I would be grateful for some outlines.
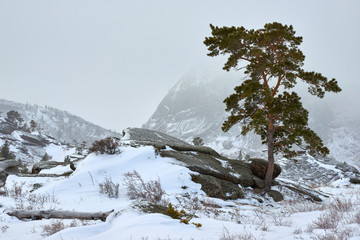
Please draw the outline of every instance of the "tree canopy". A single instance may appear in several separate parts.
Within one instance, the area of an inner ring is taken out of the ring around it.
[[[236,124],[242,124],[242,135],[252,131],[261,136],[262,142],[268,146],[268,159],[269,163],[265,182],[267,190],[271,186],[274,163],[274,153],[280,152],[289,157],[297,155],[293,146],[296,145],[306,150],[312,155],[320,154],[324,156],[329,152],[318,135],[308,127],[308,112],[302,105],[301,100],[296,92],[291,91],[300,80],[308,84],[308,92],[320,98],[324,97],[325,92],[338,92],[342,91],[333,77],[330,81],[320,73],[306,71],[302,68],[304,64],[305,56],[298,47],[302,42],[302,36],[296,36],[293,27],[276,22],[265,24],[264,28],[256,30],[239,27],[219,27],[211,25],[212,36],[205,39],[204,43],[208,48],[208,56],[214,57],[220,55],[229,56],[223,68],[225,71],[245,69],[246,78],[239,86],[235,87],[235,92],[225,99],[226,108],[231,114],[223,124],[222,130],[227,131]]]
[[[4,141],[6,142],[2,145],[0,152],[1,157],[5,158],[6,159],[15,159],[15,155],[10,151],[10,145],[8,141]]]

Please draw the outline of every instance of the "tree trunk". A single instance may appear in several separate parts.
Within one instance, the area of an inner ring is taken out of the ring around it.
[[[19,219],[29,219],[36,220],[53,218],[64,219],[72,219],[93,220],[99,220],[106,221],[106,219],[110,213],[114,212],[114,210],[113,210],[106,212],[80,212],[68,211],[46,210],[14,210],[7,212],[8,215],[17,217]]]
[[[268,134],[267,140],[268,152],[268,166],[265,178],[265,191],[266,191],[270,190],[272,183],[273,179],[274,165],[274,141],[273,137],[275,130],[272,117],[269,117]]]

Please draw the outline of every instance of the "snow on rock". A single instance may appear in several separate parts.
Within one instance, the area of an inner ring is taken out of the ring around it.
[[[72,172],[72,168],[71,170],[70,165],[66,165],[68,166],[57,166],[53,168],[48,169],[44,169],[39,172],[39,175],[46,174],[51,174],[60,175],[70,172]]]

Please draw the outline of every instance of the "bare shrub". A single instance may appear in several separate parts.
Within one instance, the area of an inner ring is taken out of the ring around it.
[[[290,200],[285,200],[284,203],[287,203],[288,207],[289,205],[288,212],[293,213],[304,212],[321,211],[325,209],[327,207],[323,204],[320,204],[316,203],[306,202],[297,200],[293,200],[289,199]]]
[[[2,234],[3,233],[5,233],[9,227],[10,226],[5,225],[1,227]]]
[[[222,236],[221,236],[219,240],[259,240],[259,238],[256,238],[253,234],[246,232],[239,234],[231,234],[228,230],[228,229],[224,227]]]
[[[26,210],[42,209],[46,203],[50,203],[57,204],[59,203],[53,194],[51,195],[48,193],[41,194],[41,193],[37,194],[33,193],[29,194],[29,192],[25,190],[24,189],[25,182],[18,183],[13,181],[13,185],[9,188],[4,188],[5,192],[5,195],[15,199],[15,205],[16,209],[28,209]],[[56,207],[54,206],[50,206],[50,209],[54,209]]]
[[[326,231],[322,234],[317,233],[312,236],[312,239],[317,240],[346,240],[353,236],[353,233],[354,229],[350,228],[339,229],[337,228],[330,231],[331,232],[326,232]]]
[[[344,212],[349,212],[353,208],[353,204],[351,200],[350,199],[342,200],[338,198],[335,198],[333,202],[330,204],[330,208],[336,209],[335,210],[343,213]]]
[[[40,225],[40,226],[42,229],[42,233],[41,235],[45,237],[52,235],[64,229],[69,228],[89,225],[89,221],[85,220],[76,220],[74,219],[67,225],[62,222],[62,220],[52,220],[51,219],[50,224]]]
[[[291,227],[293,223],[291,220],[292,219],[289,219],[285,216],[281,214],[277,214],[272,216],[274,225],[277,226],[284,226]]]
[[[313,222],[310,226],[310,228],[315,229],[335,229],[338,225],[342,217],[340,213],[334,209],[331,209],[321,214],[317,220],[313,221]]]
[[[95,141],[89,149],[89,153],[96,152],[94,153],[107,154],[111,154],[109,155],[120,153],[120,150],[117,148],[121,145],[119,143],[120,139],[118,138],[112,137],[108,137],[106,138],[101,140]]]
[[[356,224],[360,224],[360,212],[357,212],[353,217],[353,222],[358,223]]]
[[[316,234],[312,236],[312,239],[315,240],[337,240],[335,235],[332,233],[326,232],[323,234]]]
[[[126,185],[127,189],[127,193],[130,199],[140,199],[148,201],[152,203],[160,203],[165,192],[162,187],[159,179],[155,181],[153,180],[146,182],[143,180],[138,172],[134,170],[133,172],[129,172],[124,174],[124,184]]]
[[[259,228],[260,230],[265,231],[269,231],[269,226],[263,212],[255,209],[253,217],[254,215],[254,217],[253,221],[252,221],[254,225],[258,226],[257,229]]]
[[[203,207],[197,193],[196,192],[191,194],[187,193],[184,195],[182,195],[182,198],[178,197],[177,198],[183,208],[188,211],[188,212],[191,216],[195,216],[196,213],[202,211],[203,209]]]
[[[59,203],[57,199],[55,198],[54,194],[44,193],[45,194],[38,193],[40,194],[28,194],[25,199],[28,205],[26,208],[29,210],[36,209],[43,209],[45,204],[48,203],[52,203],[57,204]],[[50,209],[55,208],[53,205]]]
[[[118,183],[114,183],[111,178],[106,177],[104,181],[104,182],[98,184],[100,189],[100,193],[103,194],[107,195],[110,198],[118,198],[119,196],[119,185]]]
[[[25,182],[20,182],[20,183],[13,181],[13,185],[9,189],[5,187],[4,186],[5,195],[11,197],[15,199],[19,199],[24,197],[26,194],[26,190],[25,192],[23,188],[25,184]]]
[[[80,225],[78,223],[75,219],[72,221],[71,222],[69,225],[70,228],[74,227],[78,227]]]
[[[41,235],[44,237],[46,237],[54,234],[64,229],[65,229],[65,224],[60,220],[51,220],[50,224],[40,225],[42,229],[42,231]]]
[[[349,227],[347,227],[343,229],[336,229],[334,230],[334,234],[336,235],[338,240],[346,240],[354,235],[353,234],[354,229]]]
[[[231,214],[232,218],[237,224],[241,224],[241,215],[239,209],[235,209],[231,212],[228,212]]]

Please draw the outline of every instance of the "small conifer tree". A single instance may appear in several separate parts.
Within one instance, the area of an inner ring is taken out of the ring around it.
[[[33,120],[31,120],[30,123],[30,131],[33,132],[35,131],[37,127],[37,123]]]
[[[200,146],[204,145],[203,140],[203,139],[199,137],[195,137],[193,140],[193,144],[196,146]]]
[[[14,152],[13,154],[10,150],[10,145],[8,141],[5,141],[5,142],[1,148],[1,156],[6,159],[15,159],[15,157]]]
[[[49,155],[45,152],[45,153],[42,158],[41,161],[44,162],[49,160],[53,157]]]

